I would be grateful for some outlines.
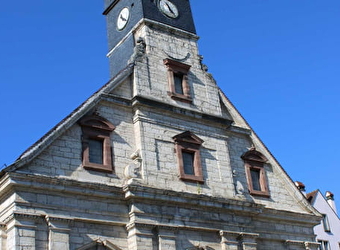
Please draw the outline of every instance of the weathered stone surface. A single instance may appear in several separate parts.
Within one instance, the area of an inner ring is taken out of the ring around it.
[[[235,108],[219,89],[211,75],[207,73],[198,52],[196,35],[156,23],[145,20],[136,26],[133,33],[136,41],[141,38],[145,43],[145,51],[138,55],[138,60],[133,60],[133,70],[124,72],[111,81],[64,121],[27,152],[19,161],[2,172],[1,188],[1,249],[50,249],[102,249],[157,250],[192,249],[253,250],[314,249],[313,226],[319,222],[318,213],[310,206],[272,155]],[[110,137],[113,173],[86,170],[82,165],[82,130],[75,119],[94,112],[113,124],[115,128]],[[186,131],[190,131],[203,141],[199,151],[204,183],[182,181],[179,177],[179,166],[174,137]],[[255,148],[269,160],[264,165],[265,178],[268,184],[269,197],[250,195],[244,161],[240,157],[251,148]],[[191,66],[188,76],[192,103],[173,99],[169,94],[168,70],[162,62],[167,57]]]

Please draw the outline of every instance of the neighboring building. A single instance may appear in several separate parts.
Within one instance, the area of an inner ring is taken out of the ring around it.
[[[307,198],[314,207],[322,214],[323,218],[322,223],[314,227],[314,231],[316,235],[317,240],[320,244],[320,250],[340,250],[340,221],[335,205],[334,199],[334,195],[330,192],[326,192],[325,198],[319,190],[317,190],[308,194],[307,193]]]
[[[1,231],[0,244],[2,250],[64,250],[124,249],[133,250],[217,249],[228,250],[314,250],[318,248],[312,228],[321,221],[321,215],[308,202],[248,124],[216,84],[212,76],[208,73],[198,52],[196,32],[188,0],[106,0],[105,14],[107,18],[110,52],[111,80],[56,126],[22,154],[17,161],[3,170],[0,176]]]

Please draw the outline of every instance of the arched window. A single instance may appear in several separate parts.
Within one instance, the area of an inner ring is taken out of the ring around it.
[[[85,169],[101,171],[106,172],[111,172],[113,171],[110,135],[115,128],[108,120],[97,115],[93,115],[89,116],[86,116],[80,119],[79,123],[82,128],[82,158],[83,166]]]
[[[269,197],[269,191],[267,183],[265,170],[264,168],[264,164],[268,161],[266,157],[261,153],[259,152],[254,148],[252,148],[241,156],[245,163],[246,172],[249,192],[253,195],[257,195],[262,196]]]

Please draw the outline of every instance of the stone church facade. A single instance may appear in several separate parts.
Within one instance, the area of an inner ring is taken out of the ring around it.
[[[308,202],[273,156],[218,86],[204,64],[198,50],[196,33],[188,0],[106,0],[104,14],[107,18],[108,28],[111,80],[56,126],[22,154],[15,163],[2,170],[0,187],[1,202],[0,249],[7,250],[58,250],[62,249],[81,250],[108,249],[137,250],[213,249],[220,250],[314,250],[318,248],[312,228],[320,222],[321,216]]]

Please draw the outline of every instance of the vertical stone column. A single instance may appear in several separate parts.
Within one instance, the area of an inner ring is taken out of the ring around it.
[[[133,223],[129,223],[126,227],[128,232],[128,249],[131,250],[148,250],[153,249],[153,241],[154,235],[152,231],[152,230],[154,226],[152,225],[137,223],[131,222]]]
[[[1,244],[7,246],[3,249],[20,250],[24,249],[27,250],[36,250],[36,229],[35,222],[37,217],[33,215],[23,214],[14,214],[6,221],[6,227],[7,229],[6,234],[3,230],[2,240],[4,236],[6,238],[6,242],[2,242]]]
[[[67,250],[70,249],[69,246],[69,234],[70,232],[69,225],[71,221],[70,219],[59,218],[55,218],[47,216],[45,217],[49,227],[49,240],[48,249],[51,250],[56,250],[63,249]]]
[[[17,249],[24,249],[31,250],[35,250],[35,242],[36,228],[35,226],[23,225],[18,225],[17,227],[16,225],[18,237],[18,242]]]
[[[235,232],[224,231],[220,231],[221,241],[221,249],[224,250],[238,250],[239,243],[238,240],[239,233]]]
[[[260,236],[257,234],[245,233],[241,233],[239,237],[240,240],[243,247],[243,250],[256,250],[257,248],[257,244],[256,239]]]
[[[159,248],[159,250],[176,250],[176,236],[177,228],[170,227],[166,227],[162,226],[163,227],[158,227]]]
[[[4,224],[0,224],[0,250],[5,250],[6,248],[5,249],[6,245],[6,241],[7,235],[5,231],[6,227],[6,225]]]

